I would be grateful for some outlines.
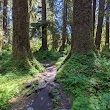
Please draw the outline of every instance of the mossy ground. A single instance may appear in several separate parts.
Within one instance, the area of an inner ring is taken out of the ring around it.
[[[67,51],[61,52],[59,52],[55,51],[57,52],[53,51],[37,51],[39,52],[35,52],[34,55],[37,60],[38,61],[43,63],[47,62],[45,63],[51,63],[57,66],[58,69],[65,58],[67,54]]]
[[[71,98],[73,102],[73,106],[72,106],[71,110],[110,110],[110,60],[108,56],[110,52],[104,52],[104,53],[105,54],[101,53],[100,57],[93,53],[83,54],[72,55],[70,59],[59,69],[57,77],[57,81],[63,86],[66,92]],[[42,72],[44,69],[42,65],[38,62],[54,63],[59,68],[60,65],[65,58],[67,53],[67,52],[60,53],[60,52],[47,51],[34,53],[35,58],[29,63],[31,63],[31,67],[21,65],[20,63],[14,60],[10,60],[11,56],[11,51],[6,49],[7,50],[3,50],[2,54],[0,57],[0,110],[8,110],[6,109],[10,106],[9,99],[14,98],[12,97],[18,96],[23,89],[23,84],[27,82],[30,79],[39,75],[39,72]]]
[[[57,79],[59,83],[63,86],[66,92],[71,98],[73,102],[73,105],[71,110],[110,110],[110,59],[106,59],[106,57],[104,57],[102,58],[94,54],[89,53],[87,54],[82,54],[72,55],[70,59],[66,62],[58,72]]]
[[[2,51],[2,55],[0,57],[0,110],[8,110],[8,108],[10,105],[10,104],[9,100],[14,97],[17,96],[19,96],[22,91],[23,89],[24,91],[24,83],[25,83],[32,78],[37,77],[39,74],[40,73],[44,71],[44,67],[38,62],[54,63],[53,64],[57,65],[58,68],[62,62],[65,58],[66,54],[66,52],[61,53],[59,52],[48,51],[40,52],[36,52],[34,53],[34,57],[32,61],[30,61],[27,58],[26,62],[21,62],[14,60],[11,59],[12,52],[11,51],[11,46],[10,48],[8,47]],[[29,62],[29,65],[25,65],[28,63]]]
[[[9,99],[10,99],[18,95],[20,95],[21,91],[25,88],[23,88],[24,83],[25,83],[30,79],[34,77],[36,77],[40,74],[39,73],[44,71],[44,67],[37,61],[36,61],[35,57],[31,62],[30,61],[31,65],[28,69],[28,66],[24,65],[21,65],[19,61],[14,60],[10,60],[11,56],[11,51],[9,50],[3,50],[2,55],[0,57],[0,110],[8,110],[9,104],[10,106]]]

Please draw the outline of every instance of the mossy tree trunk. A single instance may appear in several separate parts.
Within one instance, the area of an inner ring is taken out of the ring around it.
[[[4,0],[3,3],[3,29],[6,36],[7,30],[7,8],[8,0]]]
[[[109,15],[110,5],[110,1],[107,1],[107,5],[106,14],[106,32],[105,45],[106,50],[109,50],[109,26],[110,28],[109,23]]]
[[[63,25],[62,38],[62,45],[61,43],[60,51],[64,51],[66,44],[65,45],[67,38],[66,40],[67,36],[67,28],[66,30],[67,24],[67,0],[64,0],[64,4],[63,13]]]
[[[74,53],[85,52],[94,51],[95,49],[93,34],[93,30],[92,26],[93,28],[92,12],[92,0],[73,0],[73,6],[74,4],[73,11],[73,19],[74,17],[73,24],[73,30],[74,34],[72,38],[71,46],[72,48],[71,47],[71,52]]]
[[[56,31],[57,32],[55,24],[56,24],[55,15],[54,11],[55,7],[55,5],[54,1],[51,1],[50,4],[51,11],[52,13],[51,18],[52,16],[52,25],[51,29],[52,39],[52,50],[55,51],[57,50],[58,46],[58,35],[56,35]]]
[[[96,46],[97,49],[100,50],[101,39],[102,31],[103,22],[104,16],[104,8],[105,0],[99,0],[99,9],[98,22],[97,29],[95,42]]]
[[[47,27],[48,26],[44,25],[42,27],[42,45],[41,50],[47,50],[48,49],[47,44]],[[46,0],[42,0],[42,24],[45,24],[46,22]]]
[[[95,25],[95,21],[96,15],[95,17],[96,7],[96,0],[93,0],[93,37],[94,35]]]
[[[29,22],[28,7],[28,0],[13,0],[13,48],[12,46],[13,53],[13,57],[15,60],[19,60],[23,61],[27,59],[28,57],[28,59],[32,59],[32,53],[30,48],[29,35]]]

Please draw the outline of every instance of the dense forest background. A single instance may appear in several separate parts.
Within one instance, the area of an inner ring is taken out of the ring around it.
[[[71,110],[110,110],[110,36],[109,31],[110,17],[110,0],[0,0],[0,110],[15,110],[10,108],[16,101],[12,100],[16,97],[19,97],[21,93],[25,90],[24,84],[29,80],[34,78],[38,78],[38,76],[46,71],[45,64],[50,64],[54,65],[57,69],[55,80],[64,90],[66,95],[70,98],[71,102]],[[53,110],[60,110],[59,103],[59,99],[54,99],[53,103],[54,105]],[[33,81],[33,89],[30,89],[33,93],[35,85]],[[29,90],[26,94],[31,94]]]

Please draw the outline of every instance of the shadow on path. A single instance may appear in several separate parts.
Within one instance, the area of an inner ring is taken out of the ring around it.
[[[46,70],[46,72],[45,72],[39,76],[39,83],[34,93],[33,93],[29,96],[22,102],[22,101],[17,104],[13,104],[12,108],[10,109],[13,110],[70,110],[71,105],[70,101],[64,93],[59,84],[55,82],[55,78],[56,76],[57,70],[55,66],[51,64],[44,63],[43,65],[45,66]]]

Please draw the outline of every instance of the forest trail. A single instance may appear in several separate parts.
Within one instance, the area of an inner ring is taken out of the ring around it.
[[[46,64],[48,63],[44,64],[43,64],[46,69],[46,71],[42,74],[39,76],[39,81],[38,79],[39,84],[38,84],[36,89],[35,92],[28,96],[27,97],[24,101],[20,101],[19,103],[14,105],[11,109],[12,110],[70,110],[71,105],[70,101],[66,95],[65,94],[61,87],[55,80],[56,75],[57,71],[57,69],[54,65],[50,64]]]

